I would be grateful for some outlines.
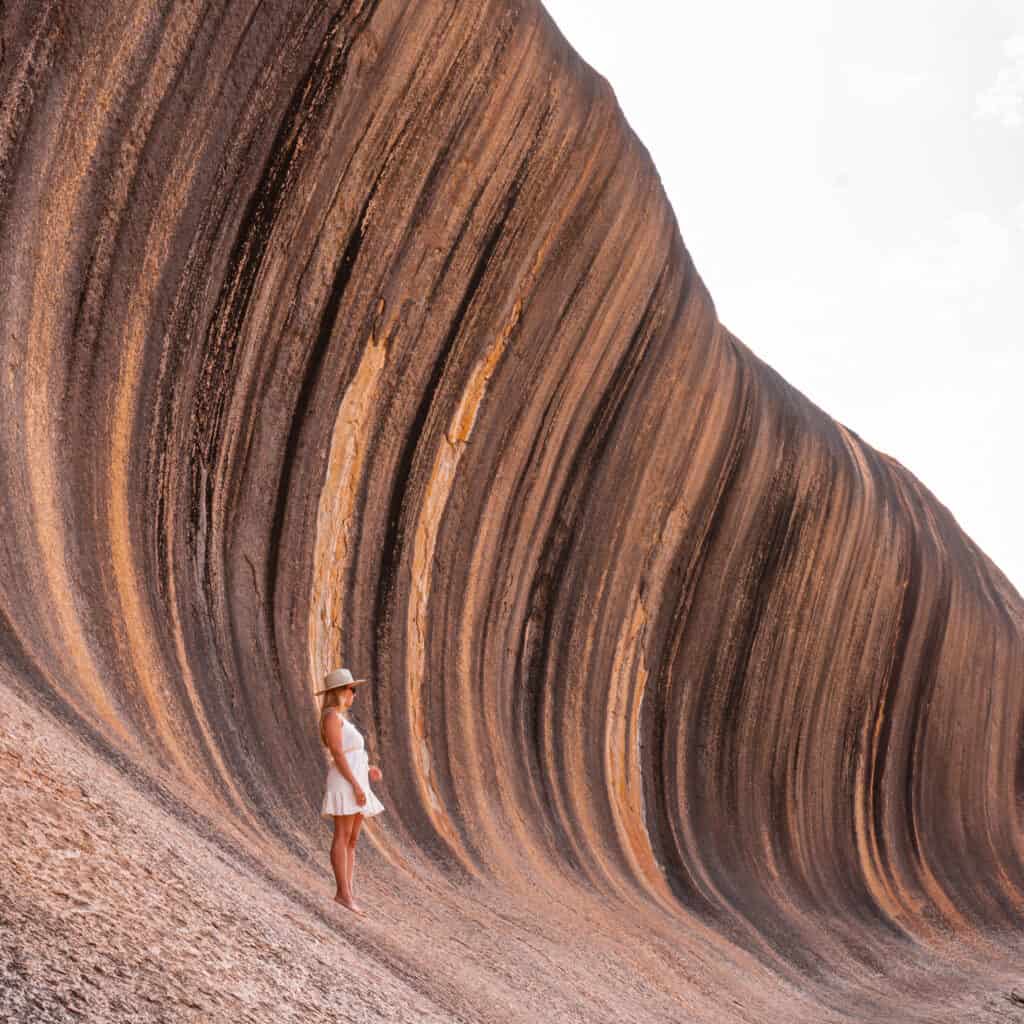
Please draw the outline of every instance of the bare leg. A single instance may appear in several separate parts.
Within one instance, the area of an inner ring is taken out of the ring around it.
[[[353,815],[334,815],[333,819],[335,828],[331,849],[331,862],[336,881],[336,891],[335,900],[350,909],[353,905],[349,875],[349,860],[348,856],[349,838],[352,829]]]
[[[348,835],[347,854],[347,876],[354,909],[361,910],[354,902],[355,898],[354,889],[354,873],[356,841],[363,821],[363,815],[356,813],[353,817],[352,825]]]

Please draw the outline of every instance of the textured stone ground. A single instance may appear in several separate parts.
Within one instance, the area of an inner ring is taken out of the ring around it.
[[[393,895],[385,892],[387,868],[366,841],[361,844],[358,893],[370,913],[360,922],[334,904],[325,845],[316,862],[286,880],[274,876],[282,864],[233,847],[242,838],[225,834],[195,815],[191,827],[179,818],[185,811],[169,792],[144,794],[41,714],[0,686],[0,761],[4,782],[0,795],[0,946],[0,1019],[22,1022],[71,1021],[459,1021],[556,1019],[589,1022],[615,1013],[623,1020],[643,1020],[650,1011],[683,1020],[683,1004],[669,1000],[616,959],[614,944],[587,930],[583,906],[554,932],[559,913],[554,909],[535,923],[522,905],[489,906],[469,887],[454,887],[424,863],[415,871],[420,883]],[[666,950],[651,969],[689,975],[688,967]],[[588,963],[578,960],[581,945],[590,945]]]
[[[1015,984],[1024,991],[1024,973],[1007,964],[983,973],[949,966],[906,972],[904,984],[913,997],[897,1017],[851,1016],[807,1003],[780,980],[749,964],[751,985],[737,984],[730,961],[653,942],[654,936],[602,935],[599,909],[582,894],[576,909],[502,899],[502,893],[447,881],[427,863],[419,863],[399,894],[386,891],[392,870],[367,842],[360,847],[360,892],[369,915],[359,922],[332,903],[325,847],[314,862],[291,861],[291,877],[276,877],[283,862],[234,846],[241,840],[182,807],[170,791],[141,793],[130,778],[98,759],[50,718],[0,686],[0,835],[0,1020],[25,1024],[75,1021],[120,1022],[499,1021],[716,1021],[727,1002],[729,1019],[754,1022],[776,1019],[799,1021],[895,1020],[949,1022],[1024,1021],[1024,1005],[1009,998]]]
[[[32,1022],[77,1020],[88,1021],[448,1021],[455,1018],[360,952],[359,930],[326,903],[327,878],[303,902],[291,900],[252,870],[142,797],[129,783],[0,689],[4,726],[0,734],[3,786],[0,809],[2,900],[0,907],[0,1020]]]

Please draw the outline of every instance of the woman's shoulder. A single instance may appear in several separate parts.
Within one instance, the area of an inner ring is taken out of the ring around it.
[[[322,714],[322,720],[326,720],[330,716],[334,716],[339,720],[343,727],[354,727],[349,719],[336,707],[332,707],[325,710]]]
[[[321,714],[321,726],[325,726],[330,719],[337,719],[343,728],[346,721],[345,717],[335,706],[324,710]]]
[[[343,732],[355,733],[359,732],[358,727],[348,717],[343,714],[340,715]]]

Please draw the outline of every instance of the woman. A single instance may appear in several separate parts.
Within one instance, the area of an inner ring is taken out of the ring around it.
[[[369,780],[380,781],[383,777],[378,767],[369,765],[362,734],[345,715],[356,697],[355,688],[369,681],[365,679],[355,680],[347,668],[339,668],[324,676],[325,688],[315,692],[324,695],[320,715],[320,736],[332,759],[327,776],[321,816],[333,816],[334,833],[331,851],[331,862],[337,885],[335,900],[359,915],[362,909],[355,903],[352,884],[354,871],[356,841],[364,818],[379,814],[385,808],[370,789]]]

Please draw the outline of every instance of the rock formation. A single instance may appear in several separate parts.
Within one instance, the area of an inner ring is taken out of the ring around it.
[[[537,0],[232,1],[9,0],[0,5],[0,493],[0,692],[3,698],[0,882],[5,1008],[10,1019],[949,1021],[1012,1019],[1024,904],[1024,602],[921,482],[807,401],[719,324],[646,150],[626,125],[610,86],[577,57]],[[322,672],[340,663],[372,678],[353,711],[384,774],[385,814],[366,826],[359,880],[376,915],[359,922],[332,903],[314,689]]]

